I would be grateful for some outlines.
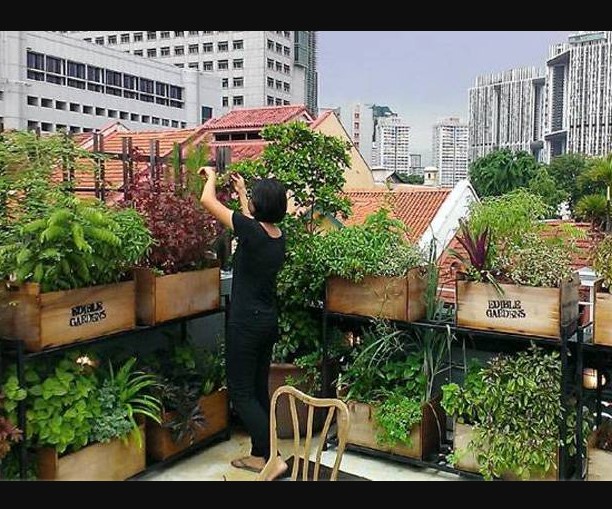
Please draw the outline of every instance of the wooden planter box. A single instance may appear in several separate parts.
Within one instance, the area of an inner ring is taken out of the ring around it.
[[[385,318],[393,320],[412,322],[424,318],[426,310],[424,299],[426,280],[421,268],[415,268],[410,271],[405,278],[367,277],[357,284],[345,279],[335,277],[327,279],[326,294],[326,306],[328,311],[338,313]]]
[[[597,291],[594,306],[594,333],[593,342],[596,344],[612,346],[612,294]]]
[[[30,351],[39,351],[47,347],[57,346],[90,339],[135,328],[135,282],[126,282],[57,292],[41,293],[39,284],[29,283],[9,289],[3,286],[0,290],[0,326],[4,335],[12,339],[23,340],[26,344],[26,349]]]
[[[600,449],[596,446],[597,440],[597,431],[596,431],[590,435],[588,442],[588,452],[587,454],[588,460],[587,481],[612,481],[612,452]]]
[[[137,323],[144,325],[151,325],[220,308],[220,269],[217,267],[198,271],[187,272],[164,276],[157,276],[149,269],[135,269]]]
[[[147,419],[147,430],[146,439],[148,455],[155,460],[162,461],[186,449],[192,445],[203,441],[228,427],[228,398],[226,389],[222,389],[199,399],[200,410],[206,420],[204,426],[196,431],[193,444],[189,444],[189,439],[185,438],[179,442],[174,441],[170,430],[153,421]],[[169,422],[173,417],[173,412],[163,414],[163,422]]]
[[[374,417],[374,408],[370,405],[353,401],[347,403],[350,414],[350,428],[347,443],[402,456],[418,459],[426,459],[439,451],[440,437],[439,429],[444,430],[445,426],[445,414],[440,405],[438,400],[434,400],[432,404],[435,409],[435,413],[429,405],[423,405],[423,417],[421,423],[414,426],[411,431],[412,446],[408,447],[403,445],[388,446],[379,444],[376,439],[377,427]],[[436,414],[439,422],[439,428],[436,420]]]
[[[500,295],[493,284],[456,280],[456,322],[457,326],[483,330],[549,338],[560,339],[564,328],[569,336],[575,331],[578,319],[579,283],[579,274],[575,273],[570,281],[563,283],[560,288],[542,288],[513,285],[500,285],[504,293]]]
[[[457,469],[470,472],[479,473],[479,465],[476,452],[469,449],[469,445],[473,438],[475,432],[473,426],[456,422],[454,434],[454,451],[460,457],[455,465]],[[552,468],[545,474],[533,477],[529,480],[558,480],[559,476],[558,473],[559,457],[557,453],[556,466]],[[502,479],[515,481],[520,480],[516,475],[511,472],[507,472],[502,475]]]
[[[56,450],[52,448],[47,448],[37,451],[38,478],[42,480],[71,481],[122,481],[144,470],[146,465],[145,442],[145,429],[143,423],[140,428],[143,446],[139,447],[136,438],[131,434],[126,444],[123,440],[115,439],[108,443],[97,443],[86,447],[74,453],[59,457]]]

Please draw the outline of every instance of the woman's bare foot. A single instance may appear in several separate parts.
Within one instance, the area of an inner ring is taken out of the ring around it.
[[[231,461],[231,465],[238,468],[257,473],[260,473],[263,469],[266,463],[264,457],[247,456],[238,458]]]
[[[266,473],[265,480],[268,481],[272,481],[276,479],[284,474],[288,468],[287,463],[283,460],[281,456],[277,456],[272,462],[268,468],[267,475]]]

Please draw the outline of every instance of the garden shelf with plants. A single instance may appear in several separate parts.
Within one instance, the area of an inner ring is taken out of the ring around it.
[[[190,164],[156,177],[141,170],[123,186],[124,198],[109,205],[98,199],[77,197],[73,180],[65,180],[66,174],[93,168],[99,181],[99,164],[108,156],[80,149],[65,135],[39,137],[31,132],[0,133],[0,337],[3,356],[0,360],[0,478],[35,478],[51,480],[123,480],[145,471],[148,459],[164,460],[212,437],[228,437],[228,405],[224,382],[223,352],[195,352],[189,343],[173,343],[172,355],[162,351],[148,358],[148,364],[117,352],[113,358],[98,358],[97,351],[78,352],[82,342],[99,345],[115,340],[119,352],[127,348],[131,334],[150,333],[158,323],[182,321],[181,334],[185,340],[186,319],[220,310],[220,283],[214,243],[221,233],[215,221],[205,212],[197,199],[201,184],[194,167],[206,154],[205,148],[194,148]],[[63,172],[64,180],[56,180],[59,169],[68,167],[73,171]],[[151,327],[135,330],[137,322]]]

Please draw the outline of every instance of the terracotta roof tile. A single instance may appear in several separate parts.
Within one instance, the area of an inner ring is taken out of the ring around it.
[[[210,119],[203,126],[209,130],[220,130],[246,128],[262,128],[267,125],[276,124],[280,124],[303,118],[309,123],[313,120],[304,105],[290,105],[286,106],[276,106],[257,108],[234,109],[222,117]]]
[[[449,189],[430,188],[426,190],[420,189],[401,189],[389,191],[385,189],[369,190],[355,190],[346,193],[352,203],[353,215],[347,220],[345,224],[361,224],[365,221],[366,217],[386,205],[391,208],[391,216],[403,221],[409,229],[410,238],[414,241],[419,240],[450,193]]]
[[[261,156],[265,147],[268,143],[259,139],[258,141],[236,142],[220,142],[216,144],[215,143],[211,144],[211,153],[213,157],[216,157],[216,148],[221,147],[231,147],[231,162],[234,163],[244,160],[251,159],[255,159]]]
[[[151,131],[125,132],[115,132],[104,138],[104,151],[109,153],[120,154],[122,151],[122,139],[125,137],[131,138],[134,149],[137,149],[146,155],[150,155],[150,141],[155,140],[159,140],[160,144],[160,155],[165,156],[171,152],[175,143],[183,144],[198,134],[202,133],[206,130],[202,126],[190,129],[174,129]]]

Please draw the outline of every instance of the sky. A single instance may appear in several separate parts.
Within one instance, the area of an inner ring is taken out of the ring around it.
[[[411,152],[424,154],[423,164],[430,165],[433,123],[444,117],[458,116],[466,122],[468,109],[468,91],[478,75],[498,72],[517,67],[544,67],[550,44],[566,42],[569,31],[323,31],[319,33],[319,107],[335,107],[357,102],[386,105],[399,114],[411,127]]]

